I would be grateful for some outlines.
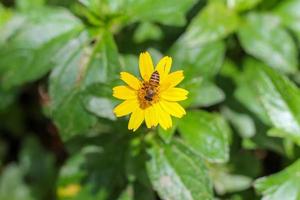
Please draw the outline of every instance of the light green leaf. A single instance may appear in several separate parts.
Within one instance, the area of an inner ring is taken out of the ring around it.
[[[210,113],[203,111],[189,111],[185,117],[180,120],[178,125],[179,131],[184,140],[191,150],[197,154],[202,156],[206,159],[212,162],[227,162],[229,158],[229,140],[231,132],[229,127],[223,118],[219,115],[215,113]]]
[[[80,2],[90,9],[94,14],[100,16],[100,18],[104,19],[109,17],[114,18],[121,18],[120,23],[123,19],[123,23],[133,23],[139,21],[146,22],[156,22],[161,23],[166,25],[183,26],[186,22],[185,15],[188,10],[196,3],[196,0],[184,0],[186,1],[178,0],[166,0],[162,1],[158,0],[111,0],[107,1],[93,0],[81,0]]]
[[[167,0],[163,1],[159,0],[136,0],[132,1],[128,0],[117,0],[123,2],[124,10],[123,11],[131,22],[140,21],[147,21],[158,22],[167,25],[183,26],[186,23],[185,14],[196,2],[195,0],[184,0],[186,1],[179,0]]]
[[[80,36],[69,43],[62,51],[67,52],[57,58],[58,64],[56,68],[52,71],[50,78],[50,84],[51,112],[54,119],[59,128],[64,139],[68,139],[70,137],[81,133],[94,125],[97,119],[92,114],[88,113],[84,106],[83,92],[90,86],[97,83],[105,83],[117,79],[120,65],[118,61],[118,55],[116,47],[112,37],[109,33],[104,32],[100,34],[99,38],[96,38],[96,43],[92,45],[89,44],[90,40],[85,31]],[[98,114],[102,111],[94,110],[93,114]],[[109,111],[108,110],[106,113],[102,113],[106,118]],[[109,117],[112,118],[111,112]],[[110,108],[112,109],[112,104]],[[92,108],[88,106],[89,109]]]
[[[259,192],[263,194],[263,199],[268,200],[283,200],[281,199],[290,200],[298,200],[300,196],[300,184],[299,180],[300,176],[300,160],[299,160],[294,163],[282,171],[273,175],[256,180],[255,185],[255,189]]]
[[[276,17],[271,15],[255,13],[251,13],[245,16],[244,22],[240,29],[238,33],[239,39],[243,47],[247,53],[261,60],[267,64],[271,67],[285,73],[292,73],[296,71],[298,63],[297,58],[297,50],[292,38],[284,28],[280,26],[280,20]]]
[[[252,183],[252,179],[249,177],[242,175],[229,173],[225,167],[221,166],[217,166],[215,167],[211,167],[210,169],[210,173],[213,181],[214,187],[218,195],[223,195],[227,193],[231,193],[241,191],[250,188]]]
[[[285,77],[277,73],[273,70],[267,67],[262,67],[260,68],[256,67],[257,73],[257,78],[256,87],[259,93],[259,96],[263,106],[270,119],[273,126],[286,132],[286,137],[291,137],[296,143],[300,144],[300,110],[298,102],[300,101],[300,92],[297,86]]]
[[[74,156],[69,157],[61,168],[59,172],[57,182],[57,186],[60,187],[66,186],[72,184],[79,184],[86,174],[86,173],[82,168],[82,167],[84,163],[84,157],[82,153],[80,152],[78,153],[72,155]]]
[[[136,30],[134,34],[134,40],[138,43],[145,42],[143,41],[150,40],[158,40],[162,38],[163,34],[159,26],[156,25],[152,23],[144,22],[146,23],[141,23]]]
[[[244,72],[240,74],[236,81],[237,86],[237,90],[235,91],[234,95],[246,108],[257,116],[260,120],[266,124],[270,124],[270,121],[268,116],[266,112],[264,111],[263,106],[258,96],[257,90],[255,86],[256,69],[255,66],[259,66],[256,68],[258,68],[263,65],[262,63],[257,61],[253,59],[246,59],[243,64],[244,70]]]
[[[184,70],[184,74],[186,78],[185,81],[197,77],[212,77],[218,73],[222,65],[224,57],[225,51],[225,47],[224,42],[220,41],[209,43],[204,45],[190,46],[186,43],[182,43],[178,40],[171,49],[170,54],[174,59],[174,63],[173,70]]]
[[[299,13],[300,5],[300,1],[298,0],[290,0],[288,1],[283,1],[275,8],[274,13],[280,17],[284,25],[285,25],[295,33],[299,41],[300,41],[300,11]]]
[[[189,91],[189,98],[181,104],[187,107],[208,107],[221,102],[225,99],[225,95],[223,91],[220,88],[210,81],[206,80],[198,79],[194,79],[190,80],[186,83],[181,86]]]
[[[207,5],[204,9],[200,11],[198,15],[194,17],[183,36],[180,37],[178,42],[180,45],[184,45],[190,48],[194,48],[200,45],[214,41],[216,41],[224,38],[235,31],[238,27],[239,23],[239,19],[233,10],[228,9],[224,4],[216,2],[212,2]]]
[[[227,2],[227,6],[231,9],[232,9],[240,11],[248,10],[255,7],[255,6],[259,4],[262,0],[226,0]]]
[[[9,9],[5,8],[0,2],[0,33],[2,33],[1,28],[1,26],[5,24],[13,15],[13,12]],[[1,39],[2,35],[0,38],[0,42],[1,44]]]
[[[175,118],[174,118],[172,123],[173,123],[172,127],[166,130],[162,129],[164,128],[159,127],[158,129],[158,133],[160,137],[165,141],[163,142],[170,143],[172,140],[172,138],[176,131],[178,122],[179,119]]]
[[[39,78],[48,72],[51,68],[55,66],[55,61],[53,59],[59,50],[64,47],[65,43],[75,36],[82,27],[82,25],[78,19],[65,9],[59,8],[44,8],[32,11],[30,15],[20,16],[16,16],[13,18],[0,29],[1,35],[4,34],[0,40],[0,71],[2,75],[1,84],[5,87],[10,88],[14,86],[18,86],[26,82],[34,80]]]
[[[128,185],[126,189],[122,192],[120,196],[117,200],[132,200],[134,199],[133,195],[134,197],[134,191],[132,185]]]
[[[241,137],[246,138],[250,138],[254,136],[256,132],[256,128],[253,120],[249,115],[237,112],[233,110],[228,107],[223,107],[221,110],[222,113],[234,127],[240,135]]]
[[[258,62],[253,61],[248,63],[246,70],[247,71],[251,72],[252,81],[247,83],[250,87],[249,88],[252,92],[253,98],[257,100],[261,108],[257,107],[257,112],[264,113],[266,114],[269,123],[274,127],[278,129],[282,129],[283,136],[281,133],[281,137],[286,137],[291,139],[296,143],[300,144],[300,110],[298,102],[300,101],[300,92],[297,86],[285,77],[272,69]]]
[[[153,145],[152,148],[148,149],[151,158],[147,163],[147,170],[151,181],[154,188],[162,199],[183,200],[200,200],[198,199],[207,200],[212,200],[213,198],[212,190],[210,181],[209,181],[206,168],[202,160],[198,156],[193,153],[179,141],[175,141],[168,145]]]
[[[18,166],[14,165],[8,165],[2,173],[0,179],[0,199],[3,200],[21,200],[19,199],[26,200],[33,200],[33,198],[30,193],[30,189],[26,186],[23,180],[23,174],[21,170]]]
[[[94,84],[87,88],[83,95],[84,95],[84,104],[87,110],[92,113],[99,117],[106,118],[112,120],[116,120],[116,118],[113,112],[113,108],[120,102],[113,98],[112,93],[112,88],[110,85],[100,84]]]
[[[16,6],[19,10],[24,11],[30,11],[34,9],[40,8],[41,7],[45,4],[45,0],[16,0]]]

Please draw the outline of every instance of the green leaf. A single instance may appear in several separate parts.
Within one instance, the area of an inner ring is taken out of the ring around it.
[[[159,26],[156,25],[152,23],[144,22],[146,23],[141,23],[138,27],[134,34],[134,40],[138,43],[144,42],[147,40],[158,40],[162,38],[163,34]]]
[[[129,143],[128,138],[129,137],[128,132],[123,133],[113,132],[106,134],[102,134],[98,137],[90,137],[88,142],[89,146],[84,148],[84,164],[83,168],[87,171],[86,176],[84,179],[87,183],[91,184],[91,191],[105,191],[107,198],[104,199],[116,199],[122,191],[127,186],[127,181],[125,175],[125,164],[127,155],[127,151]]]
[[[40,8],[41,7],[45,4],[45,0],[16,0],[16,6],[19,10],[24,11],[30,11],[34,9]]]
[[[145,21],[158,22],[167,25],[181,26],[186,23],[185,14],[196,2],[195,0],[188,0],[184,1],[178,0],[167,0],[163,1],[157,0],[135,0],[133,1],[120,1],[124,3],[122,6],[124,10],[123,11],[127,15],[129,22],[141,21]]]
[[[280,17],[284,25],[285,25],[295,33],[298,39],[298,43],[300,40],[300,15],[299,11],[300,7],[300,1],[298,0],[291,0],[287,1],[283,1],[275,8],[274,13]]]
[[[167,0],[163,1],[157,0],[112,0],[108,1],[90,0],[82,0],[80,2],[91,10],[93,14],[97,15],[102,19],[114,19],[118,20],[124,24],[124,22],[131,23],[139,21],[144,22],[156,22],[161,23],[166,25],[183,26],[186,22],[185,15],[188,10],[196,3],[196,0],[188,0],[184,1],[178,0]]]
[[[260,68],[263,64],[253,59],[246,59],[243,64],[244,70],[244,72],[240,74],[236,81],[237,85],[237,88],[235,92],[234,91],[234,96],[250,111],[256,115],[261,121],[268,125],[270,124],[270,120],[266,112],[264,111],[263,106],[259,98],[255,84],[255,77],[257,76],[257,72],[255,67],[253,66],[259,66],[256,68]]]
[[[256,180],[255,184],[255,188],[258,192],[263,194],[263,199],[281,200],[283,199],[294,200],[298,200],[300,195],[300,184],[299,180],[300,168],[300,160],[299,160],[294,163],[282,171],[273,175]]]
[[[52,68],[56,65],[53,59],[59,50],[64,47],[65,43],[75,36],[82,27],[82,25],[79,20],[66,10],[61,8],[44,8],[42,9],[34,10],[28,15],[15,16],[7,23],[0,30],[4,34],[0,40],[0,72],[2,75],[1,83],[3,87],[10,88],[14,86],[18,86],[26,82],[34,80],[39,78],[48,72]]]
[[[225,46],[222,41],[218,41],[202,45],[191,46],[187,43],[181,43],[179,39],[170,50],[170,54],[174,59],[174,63],[173,70],[184,70],[185,80],[186,81],[193,78],[200,77],[212,77],[218,73],[222,65],[223,60],[225,52]]]
[[[159,127],[158,129],[158,133],[160,137],[165,141],[163,142],[170,143],[172,139],[172,138],[176,131],[179,119],[175,118],[173,119],[173,123],[172,127],[166,130],[162,129],[164,128]]]
[[[2,26],[13,16],[13,12],[10,10],[6,8],[0,3],[0,34],[1,32],[1,26]],[[1,36],[0,38],[0,44],[1,42]]]
[[[132,197],[134,196],[133,193],[133,189],[132,185],[128,185],[126,189],[122,192],[120,196],[117,200],[131,200],[135,199]]]
[[[211,162],[227,162],[229,158],[229,147],[230,129],[224,119],[219,115],[215,113],[214,114],[203,111],[189,111],[185,117],[180,120],[178,125],[179,131],[186,143],[193,152],[202,156]]]
[[[73,154],[73,156],[69,157],[61,168],[58,175],[57,184],[58,187],[66,186],[70,184],[79,184],[86,174],[86,173],[82,168],[82,167],[84,163],[84,157],[83,153],[79,152],[80,153]]]
[[[285,73],[292,73],[296,71],[298,63],[297,58],[297,50],[292,38],[284,28],[280,26],[280,20],[276,17],[271,15],[255,13],[251,13],[245,16],[244,22],[240,29],[238,33],[239,39],[243,47],[247,53],[261,60],[271,67]]]
[[[94,84],[87,88],[83,95],[84,95],[84,104],[87,110],[92,113],[99,117],[106,118],[112,120],[116,120],[116,118],[113,112],[114,107],[116,106],[118,102],[117,100],[113,98],[112,93],[112,86],[103,84]]]
[[[255,125],[253,120],[249,115],[237,112],[233,110],[228,107],[223,107],[221,110],[222,113],[228,120],[230,122],[240,135],[241,137],[246,138],[250,138],[254,136],[256,132],[256,130]]]
[[[198,156],[193,153],[180,142],[174,140],[171,144],[167,145],[160,145],[156,144],[152,146],[152,148],[148,149],[151,159],[147,163],[147,170],[151,181],[154,188],[162,199],[183,200],[197,200],[201,199],[205,200],[209,200],[213,199],[211,184],[209,180],[206,168],[202,160]]]
[[[200,11],[198,15],[194,17],[183,36],[180,37],[178,43],[186,46],[190,48],[194,48],[200,45],[200,46],[206,43],[219,40],[224,38],[235,31],[238,27],[239,23],[239,19],[233,10],[228,9],[224,4],[216,2],[212,2],[207,5],[204,9]]]
[[[110,82],[117,79],[120,65],[118,61],[118,55],[115,43],[110,33],[102,32],[96,40],[96,44],[89,45],[90,40],[86,32],[83,32],[80,36],[69,43],[64,50],[65,54],[63,56],[57,57],[58,63],[57,67],[52,72],[50,78],[50,84],[51,112],[53,117],[61,132],[63,138],[67,139],[74,135],[81,134],[86,130],[92,127],[97,119],[84,108],[84,103],[87,103],[88,109],[99,109],[99,107],[90,107],[89,103],[91,99],[87,101],[85,90],[93,84]],[[113,118],[112,114],[107,113],[112,109],[112,103],[106,112],[94,110],[93,113],[98,115],[102,112],[102,117],[106,117]],[[92,104],[92,106],[99,106],[99,99],[95,99],[97,104]],[[106,99],[105,102],[110,104]]]
[[[19,199],[26,200],[33,200],[33,197],[31,196],[29,188],[26,186],[23,180],[23,174],[21,170],[18,166],[11,164],[12,165],[8,165],[2,173],[0,179],[0,199],[7,200],[21,200]]]
[[[248,10],[253,8],[261,2],[263,0],[227,0],[227,6],[231,9],[237,10],[239,11],[243,11]]]
[[[184,106],[189,107],[208,107],[221,102],[225,99],[225,95],[223,91],[220,88],[210,81],[206,80],[198,79],[193,79],[191,80],[187,80],[189,81],[181,86],[189,91],[189,98],[182,103]]]
[[[31,182],[30,185],[33,196],[37,199],[44,199],[52,195],[54,187],[56,176],[55,162],[54,155],[48,152],[40,145],[36,139],[32,138],[28,138],[23,144],[22,150],[19,155],[20,167],[22,171]],[[37,160],[39,163],[38,165],[36,164]]]
[[[83,134],[96,123],[96,118],[92,114],[88,113],[83,104],[83,96],[79,91],[75,90],[73,92],[69,93],[67,97],[63,99],[62,103],[55,107],[51,114],[51,116],[53,119],[60,132],[61,138],[65,141],[79,134]]]
[[[216,191],[219,195],[223,195],[227,193],[231,193],[241,191],[250,188],[252,183],[252,179],[249,177],[243,175],[235,174],[228,173],[226,168],[222,166],[217,166],[215,167],[211,167],[210,169],[210,173],[213,181],[214,187]]]
[[[255,65],[251,66],[255,69],[255,87],[258,92],[258,95],[263,107],[269,118],[272,124],[275,128],[282,129],[286,133],[284,136],[289,138],[300,145],[300,110],[298,102],[300,101],[300,92],[297,86],[292,83],[292,82],[282,75],[264,65]]]

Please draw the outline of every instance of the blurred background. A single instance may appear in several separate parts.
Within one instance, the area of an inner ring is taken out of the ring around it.
[[[299,158],[300,130],[299,52],[300,32],[300,0],[77,0],[0,0],[0,200],[72,200],[207,200],[211,199],[246,200],[264,199],[281,200],[300,200],[300,164]],[[185,79],[181,86],[189,91],[189,99],[183,102],[188,115],[180,120],[173,119],[173,127],[169,130],[140,128],[135,134],[127,130],[128,118],[115,119],[112,109],[120,102],[112,97],[112,88],[120,83],[119,76],[120,71],[128,71],[138,76],[138,54],[146,50],[150,52],[155,64],[164,54],[173,57],[172,71],[184,70]]]

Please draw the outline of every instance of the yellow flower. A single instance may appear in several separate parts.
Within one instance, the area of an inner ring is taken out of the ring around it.
[[[172,121],[171,116],[179,118],[186,114],[184,108],[176,101],[181,101],[187,99],[188,91],[176,87],[184,78],[182,70],[170,73],[172,61],[171,57],[165,56],[160,60],[155,69],[154,68],[150,54],[147,52],[140,54],[139,61],[139,68],[142,80],[140,80],[131,74],[126,72],[121,72],[120,77],[128,86],[117,86],[113,88],[113,96],[124,101],[115,108],[114,112],[117,117],[125,116],[131,113],[130,120],[129,119],[128,129],[134,131],[138,129],[144,120],[146,124],[147,128],[155,127],[159,124],[164,129],[172,128]]]
[[[71,184],[69,185],[65,186],[67,187],[62,187],[58,188],[58,189],[57,193],[59,197],[64,198],[69,197],[67,198],[74,197],[80,192],[81,188],[81,186],[77,184]]]

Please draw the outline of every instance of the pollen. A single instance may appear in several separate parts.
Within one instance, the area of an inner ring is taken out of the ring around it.
[[[142,84],[142,86],[138,91],[138,97],[139,105],[141,109],[145,109],[159,102],[159,86],[154,86],[148,82],[144,81]]]

